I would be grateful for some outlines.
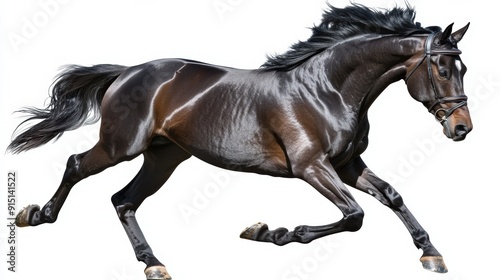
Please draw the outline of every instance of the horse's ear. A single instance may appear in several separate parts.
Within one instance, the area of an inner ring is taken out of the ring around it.
[[[452,40],[453,40],[457,43],[461,40],[468,29],[470,24],[470,21],[468,24],[459,30],[456,31],[452,34],[451,35]]]
[[[439,40],[440,43],[445,43],[450,37],[452,32],[453,24],[455,23],[452,23],[442,32],[440,37]]]

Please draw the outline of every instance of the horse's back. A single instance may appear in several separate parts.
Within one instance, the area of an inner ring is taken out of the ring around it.
[[[267,99],[261,87],[251,81],[255,78],[255,72],[195,63],[188,63],[178,70],[172,80],[162,85],[158,91],[156,116],[163,121],[162,125],[157,127],[157,133],[164,135],[197,157],[208,162],[225,168],[258,172],[264,170],[279,173],[286,173],[286,160],[282,150],[273,135],[265,114],[271,111],[268,107],[273,102]]]
[[[286,173],[286,157],[273,135],[264,115],[269,111],[272,101],[266,99],[263,87],[258,87],[250,80],[258,79],[256,71],[242,70],[212,65],[191,60],[177,59],[162,59],[132,67],[122,74],[109,89],[103,101],[103,123],[108,123],[116,131],[136,131],[134,142],[143,141],[145,146],[158,137],[162,137],[176,144],[195,156],[212,164],[227,168],[257,172],[261,169],[273,169],[276,174]]]

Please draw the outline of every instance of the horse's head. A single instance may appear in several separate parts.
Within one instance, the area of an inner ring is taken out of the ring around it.
[[[413,98],[423,103],[428,109],[443,126],[443,131],[445,135],[455,141],[462,141],[473,128],[467,105],[467,97],[464,93],[463,78],[466,71],[466,67],[461,60],[459,56],[461,52],[457,47],[457,43],[461,40],[468,28],[469,24],[452,34],[452,23],[443,32],[439,33],[432,33],[425,38],[423,53],[419,51],[408,61],[406,79],[405,78],[409,92]]]

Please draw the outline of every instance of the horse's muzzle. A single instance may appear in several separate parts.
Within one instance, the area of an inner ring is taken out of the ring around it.
[[[472,127],[468,127],[467,125],[463,124],[458,124],[453,127],[450,124],[448,120],[442,123],[443,127],[443,131],[446,136],[454,141],[461,141],[465,139],[467,135],[472,129]]]
[[[470,129],[465,125],[460,124],[455,126],[453,141],[461,141],[465,139],[467,134],[469,133],[471,129]]]

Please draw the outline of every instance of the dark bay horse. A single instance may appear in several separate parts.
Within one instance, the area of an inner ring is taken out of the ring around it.
[[[369,126],[367,111],[378,96],[391,83],[404,79],[411,97],[422,103],[443,127],[444,135],[456,141],[463,140],[472,127],[463,86],[463,79],[466,69],[459,56],[461,52],[456,45],[467,31],[468,25],[452,33],[452,24],[443,30],[438,27],[424,28],[414,22],[415,12],[410,7],[379,11],[356,4],[342,9],[331,7],[325,12],[321,23],[313,28],[311,37],[292,46],[288,52],[270,58],[261,68],[254,70],[241,70],[182,59],[163,59],[131,67],[113,65],[69,66],[57,77],[53,86],[50,105],[44,109],[29,108],[20,110],[31,115],[27,120],[42,120],[18,134],[8,148],[15,154],[44,144],[68,131],[101,118],[100,139],[93,148],[83,153],[70,156],[60,185],[52,199],[42,208],[32,204],[18,213],[17,226],[34,226],[55,221],[72,187],[81,180],[119,163],[143,155],[144,165],[130,183],[112,197],[112,202],[135,251],[138,260],[146,264],[147,279],[170,279],[165,267],[154,255],[143,234],[135,217],[136,211],[143,201],[161,187],[180,163],[193,156],[216,166],[233,170],[301,179],[308,183],[339,208],[343,215],[342,220],[323,226],[298,226],[292,231],[282,228],[271,230],[261,222],[242,231],[241,238],[283,245],[292,242],[307,243],[324,236],[345,231],[356,231],[361,228],[364,214],[344,183],[371,195],[394,211],[408,229],[416,246],[424,251],[421,261],[425,268],[437,272],[447,272],[443,258],[430,241],[429,236],[407,208],[394,188],[371,172],[360,157],[367,147]]]

